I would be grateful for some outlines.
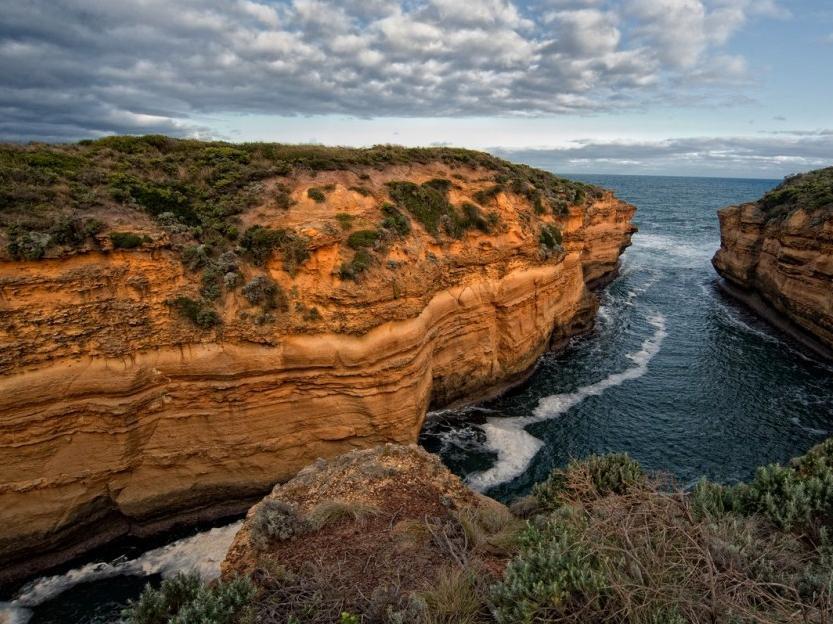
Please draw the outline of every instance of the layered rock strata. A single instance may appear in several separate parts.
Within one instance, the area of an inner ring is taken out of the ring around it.
[[[727,207],[720,211],[721,246],[713,259],[713,266],[724,279],[724,288],[821,355],[833,359],[833,192],[828,203],[815,203],[812,195],[805,198],[804,191],[810,185],[817,186],[826,179],[823,171],[791,179],[759,202]],[[825,187],[833,191],[833,182],[825,182]]]
[[[244,262],[239,269],[243,283],[262,275],[278,286],[284,301],[268,313],[259,311],[239,289],[228,288],[214,305],[218,322],[203,328],[176,313],[170,302],[184,293],[196,296],[200,278],[184,264],[169,232],[142,215],[115,218],[106,227],[142,232],[145,243],[133,250],[112,250],[102,234],[97,246],[52,258],[0,262],[0,582],[22,576],[120,536],[149,534],[183,522],[240,512],[275,484],[286,480],[315,459],[390,442],[414,443],[430,406],[472,399],[521,379],[547,348],[591,327],[598,302],[588,286],[602,284],[616,272],[620,255],[630,241],[634,208],[605,191],[566,207],[561,214],[540,214],[528,197],[509,190],[492,191],[488,209],[494,216],[488,232],[470,228],[457,238],[431,233],[414,218],[408,235],[390,236],[372,249],[370,266],[355,280],[346,279],[341,268],[354,252],[345,244],[350,231],[374,226],[383,219],[390,181],[454,180],[448,200],[458,207],[494,184],[490,170],[438,162],[345,171],[297,172],[263,182],[265,197],[276,190],[291,195],[290,208],[277,209],[265,199],[240,215],[241,227],[292,228],[308,241],[309,254],[291,274],[279,252],[268,257],[263,268]],[[544,226],[557,228],[564,240],[554,248],[541,243]],[[328,189],[325,202],[310,198],[312,187]],[[351,224],[347,230],[336,225],[335,216],[347,214]]]

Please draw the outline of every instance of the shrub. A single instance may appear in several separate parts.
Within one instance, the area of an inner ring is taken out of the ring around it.
[[[355,280],[371,266],[373,259],[371,254],[365,249],[358,249],[350,262],[342,264],[339,270],[339,277],[343,280]]]
[[[557,226],[546,224],[542,226],[539,236],[539,242],[544,249],[548,251],[553,251],[559,249],[563,241],[563,238],[561,232]]]
[[[384,218],[380,225],[383,228],[394,232],[400,236],[407,236],[411,231],[411,224],[407,217],[391,204],[385,203],[382,208]]]
[[[285,210],[289,210],[296,202],[291,197],[289,188],[282,184],[276,185],[275,196],[275,202],[278,209]]]
[[[209,585],[203,584],[196,573],[180,574],[172,578],[164,580],[158,590],[148,585],[137,601],[131,601],[122,614],[123,620],[128,624],[232,624],[252,601],[255,595],[255,588],[247,578],[238,578]]]
[[[437,234],[439,230],[439,225],[442,217],[454,214],[453,208],[447,198],[447,190],[438,189],[436,184],[427,183],[420,185],[410,182],[387,182],[391,197],[396,204],[404,209],[412,215],[432,234]]]
[[[114,249],[133,249],[141,246],[144,241],[143,237],[131,232],[112,232],[109,234]]]
[[[347,231],[351,229],[353,221],[353,216],[347,213],[338,213],[334,216],[339,223],[341,229]]]
[[[317,203],[324,203],[326,200],[326,194],[321,188],[313,187],[308,189],[307,194],[308,197],[313,200]]]
[[[348,189],[357,193],[362,196],[367,197],[372,195],[371,191],[365,187],[361,186],[352,186]]]
[[[486,189],[481,190],[475,193],[474,196],[475,201],[481,205],[485,205],[495,200],[498,194],[499,194],[505,190],[501,184],[497,184]]]
[[[261,502],[256,511],[251,528],[251,541],[260,550],[265,550],[272,541],[283,541],[307,533],[311,528],[310,524],[306,519],[302,518],[294,506],[276,499],[266,498]]]
[[[207,329],[220,324],[221,320],[217,312],[208,302],[201,300],[196,300],[184,295],[176,298],[170,303],[171,307],[181,316],[189,320],[195,325],[203,329]]]
[[[182,261],[189,270],[194,271],[210,264],[210,258],[205,245],[192,245],[185,248],[182,253]]]
[[[265,276],[256,276],[244,286],[242,292],[245,298],[253,305],[259,305],[265,310],[269,310],[277,308],[283,311],[287,306],[287,298],[282,288],[276,282]]]
[[[611,494],[622,495],[635,488],[642,487],[646,481],[646,476],[637,462],[624,453],[618,454],[592,455],[582,460],[571,461],[565,469],[555,469],[545,481],[534,486],[533,493],[542,507],[555,509],[568,502],[602,497]]]
[[[220,267],[216,265],[212,265],[204,270],[201,280],[200,294],[207,300],[213,301],[219,298],[222,293],[222,289],[224,281],[224,273]]]
[[[525,624],[534,622],[557,621],[562,617],[581,608],[583,603],[593,602],[596,596],[605,586],[606,580],[601,572],[597,556],[582,543],[571,524],[550,520],[539,526],[530,525],[522,536],[520,553],[508,566],[501,581],[492,588],[491,599],[495,620],[500,624]]]
[[[17,259],[34,260],[41,259],[45,254],[46,250],[51,243],[51,236],[46,233],[34,231],[29,231],[19,226],[14,226],[9,229],[9,239],[7,248],[11,256]]]
[[[246,230],[240,242],[240,246],[252,262],[259,266],[263,266],[275,250],[283,251],[283,265],[285,270],[293,276],[296,272],[298,267],[309,257],[308,240],[305,236],[297,234],[291,230],[285,229],[276,229],[255,225]]]
[[[362,248],[372,247],[379,238],[379,232],[375,230],[359,230],[354,232],[348,237],[347,242],[348,246],[355,250]]]

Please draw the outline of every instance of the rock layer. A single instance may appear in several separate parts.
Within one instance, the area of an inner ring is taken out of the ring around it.
[[[247,302],[239,293],[228,293],[218,306],[223,325],[205,331],[176,316],[165,302],[195,288],[194,279],[160,233],[156,243],[131,251],[95,251],[46,260],[0,262],[0,582],[20,577],[124,534],[148,534],[182,522],[234,513],[317,458],[388,442],[414,443],[428,407],[474,398],[521,378],[547,348],[591,327],[598,302],[587,285],[600,285],[615,274],[620,254],[630,241],[634,208],[605,192],[556,216],[537,216],[528,198],[502,191],[492,200],[501,225],[492,233],[468,231],[459,241],[432,236],[414,221],[412,234],[385,247],[384,256],[357,282],[340,280],[337,269],[349,252],[332,223],[335,213],[349,213],[358,224],[378,222],[386,182],[455,177],[451,200],[458,204],[484,187],[485,171],[436,164],[362,172],[336,171],[285,178],[296,204],[281,212],[265,204],[242,215],[244,222],[299,229],[310,239],[311,256],[292,277],[275,257],[262,269],[246,266],[244,278],[263,272],[289,292],[289,309],[267,324],[252,323]],[[560,250],[544,253],[539,240],[540,222],[557,224],[564,236]],[[323,204],[307,199],[307,189],[314,185],[333,189]],[[371,197],[349,189],[359,182],[371,190]]]
[[[713,266],[726,281],[726,290],[790,333],[823,356],[833,357],[833,218],[800,206],[793,208],[788,214],[772,215],[758,202],[724,208],[719,213],[721,232],[721,247],[713,258]]]

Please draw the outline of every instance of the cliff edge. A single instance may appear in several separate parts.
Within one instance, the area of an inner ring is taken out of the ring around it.
[[[713,259],[714,268],[726,281],[726,290],[824,356],[833,359],[833,167],[789,178],[757,202],[724,208],[719,213],[721,232],[721,246]]]
[[[0,582],[34,571],[122,535],[154,533],[174,524],[241,512],[256,498],[316,459],[387,442],[414,443],[428,407],[480,397],[523,378],[543,351],[592,326],[597,303],[591,289],[614,277],[621,252],[631,243],[633,207],[603,190],[467,150],[379,147],[361,150],[267,144],[234,145],[151,137],[115,137],[68,146],[0,146],[0,565]]]

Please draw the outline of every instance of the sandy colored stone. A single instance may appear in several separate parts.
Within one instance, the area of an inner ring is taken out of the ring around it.
[[[242,215],[243,223],[295,228],[309,236],[312,254],[294,277],[285,272],[279,253],[263,268],[244,266],[245,279],[266,272],[290,294],[290,309],[266,325],[252,323],[253,310],[237,289],[218,303],[222,326],[202,331],[174,314],[165,301],[185,292],[196,296],[200,274],[188,273],[177,253],[161,244],[150,250],[87,253],[35,262],[0,262],[0,571],[0,580],[35,569],[127,533],[151,533],[177,522],[242,511],[251,501],[316,459],[389,442],[414,443],[428,407],[474,398],[521,378],[548,347],[592,326],[597,302],[588,285],[599,285],[615,274],[621,252],[631,242],[633,207],[608,194],[587,207],[573,206],[566,217],[536,217],[526,198],[502,192],[491,207],[500,214],[502,229],[493,235],[470,231],[460,240],[436,239],[414,221],[412,234],[394,242],[359,283],[337,279],[338,266],[353,255],[333,216],[340,211],[354,215],[354,230],[379,225],[386,180],[422,181],[452,175],[442,164],[374,170],[367,181],[348,171],[281,179],[298,203],[285,212],[266,202]],[[538,221],[557,222],[564,234],[563,252],[547,257],[540,252]],[[451,199],[458,204],[490,184],[485,171],[464,170]],[[305,197],[309,186],[336,185],[323,205]],[[309,321],[300,310],[316,307],[321,320]],[[349,190],[353,184],[371,188],[370,198]],[[164,243],[164,233],[151,233]]]

